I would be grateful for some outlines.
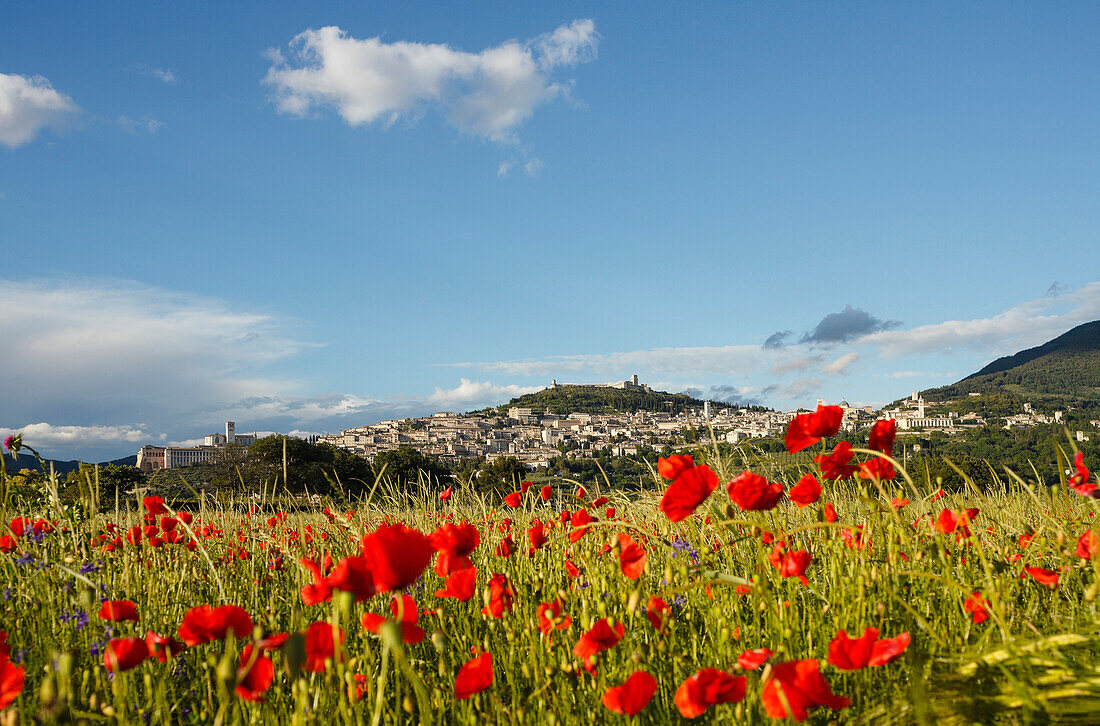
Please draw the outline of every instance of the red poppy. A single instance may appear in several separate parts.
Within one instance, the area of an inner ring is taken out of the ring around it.
[[[490,580],[489,584],[490,592],[490,599],[488,604],[484,606],[482,611],[484,615],[494,618],[501,618],[505,612],[510,612],[513,606],[515,592],[508,578],[504,574],[495,573]]]
[[[126,671],[138,666],[150,655],[148,646],[143,638],[123,638],[113,639],[108,643],[103,656],[103,664],[108,671],[115,672]]]
[[[979,624],[985,621],[990,617],[991,613],[988,600],[985,599],[980,592],[973,592],[964,603],[964,611],[970,614],[974,624]]]
[[[2,535],[0,538],[0,552],[9,553],[15,550],[17,543],[16,539],[10,535]]]
[[[280,650],[289,638],[289,633],[272,633],[254,641],[256,646],[266,651]]]
[[[812,659],[773,664],[764,677],[762,693],[762,701],[768,715],[774,718],[784,718],[791,716],[797,721],[803,721],[808,715],[808,710],[822,705],[834,710],[845,708],[850,704],[850,700],[832,693],[828,683],[820,672],[818,660]]]
[[[707,465],[698,465],[679,469],[675,478],[666,489],[659,506],[660,510],[666,515],[670,522],[678,522],[693,514],[696,508],[705,501],[718,485],[718,479]],[[680,457],[690,464],[691,457]]]
[[[570,616],[562,614],[562,604],[560,599],[556,598],[548,603],[544,602],[539,605],[536,612],[539,630],[544,635],[549,636],[554,629],[561,630],[567,629],[571,624],[572,620]]]
[[[894,660],[904,652],[910,643],[910,636],[906,631],[893,638],[877,640],[879,632],[876,628],[868,627],[860,638],[854,639],[849,637],[845,630],[840,630],[831,642],[829,648],[828,662],[839,669],[846,670],[858,670],[868,666],[884,665]]]
[[[803,507],[818,501],[822,493],[821,485],[811,473],[806,473],[789,491],[787,495],[790,500],[796,503],[799,508]]]
[[[1089,497],[1100,498],[1100,489],[1095,482],[1089,480],[1090,473],[1088,468],[1084,464],[1084,456],[1083,452],[1079,451],[1075,454],[1074,465],[1076,471],[1070,478],[1068,483],[1078,494]]]
[[[834,448],[831,454],[819,454],[814,457],[814,461],[819,465],[823,479],[835,481],[849,478],[858,470],[858,466],[849,463],[853,457],[852,446],[849,441],[840,441]]]
[[[459,700],[464,700],[487,689],[493,683],[494,677],[491,654],[486,652],[468,662],[460,668],[455,678],[455,697]]]
[[[575,578],[579,576],[580,572],[579,568],[570,559],[566,559],[564,563],[564,567],[571,578]]]
[[[376,586],[370,563],[366,557],[352,555],[344,558],[336,564],[331,573],[323,579],[323,586],[353,593],[357,602],[365,601],[373,596],[376,592]],[[323,595],[323,588],[317,593]],[[306,593],[303,589],[303,601]]]
[[[627,534],[619,533],[618,537],[620,548],[620,567],[623,575],[629,579],[638,579],[646,568],[647,556],[645,549],[639,544],[633,541]]]
[[[1043,568],[1037,567],[1025,567],[1024,571],[1039,583],[1053,589],[1057,587],[1059,580],[1059,576],[1058,572]],[[1020,576],[1023,577],[1023,572]]]
[[[693,458],[689,455],[673,455],[667,458],[659,457],[658,462],[658,471],[659,475],[666,479],[674,480],[683,472],[694,467],[694,463]]]
[[[959,540],[970,538],[970,531],[968,525],[978,516],[979,511],[976,507],[955,512],[948,509],[943,509],[934,524],[935,531],[942,533],[956,532]]]
[[[703,714],[710,706],[725,703],[737,703],[745,697],[747,679],[742,676],[737,676],[712,668],[703,668],[687,678],[676,691],[674,700],[683,718],[695,718]]]
[[[408,644],[415,644],[421,642],[425,635],[425,631],[417,625],[418,619],[418,608],[413,598],[405,594],[401,594],[391,598],[390,607],[393,617],[393,622],[397,623],[401,632],[402,642]],[[361,622],[364,629],[376,634],[383,623],[387,622],[388,618],[372,613],[364,613]]]
[[[379,526],[373,533],[364,536],[362,543],[362,556],[368,561],[376,592],[386,592],[403,589],[416,582],[430,561],[433,550],[430,539],[418,531],[400,524]]]
[[[894,660],[902,654],[907,648],[911,641],[911,637],[908,632],[903,632],[897,636],[876,641],[873,647],[868,666],[877,666],[884,665]]]
[[[224,639],[230,631],[239,639],[251,635],[253,628],[253,623],[248,613],[238,606],[230,605],[215,607],[206,605],[193,608],[186,613],[176,635],[190,647],[211,641]]]
[[[782,577],[797,577],[804,585],[808,585],[808,580],[804,574],[813,557],[805,550],[789,551],[785,549],[785,543],[779,541],[769,555],[769,562],[778,569]]]
[[[0,710],[6,709],[9,705],[17,699],[23,690],[25,678],[25,666],[12,664],[6,657],[0,659]]]
[[[891,507],[896,510],[899,510],[907,505],[911,502],[905,498],[896,497],[891,500]]]
[[[453,495],[453,487],[447,487],[440,492],[439,496],[439,500],[445,502],[451,499]]]
[[[785,443],[789,452],[795,453],[815,444],[823,438],[835,435],[838,431],[843,418],[843,410],[838,406],[827,406],[819,405],[814,413],[800,414],[794,417],[788,427],[785,437]]]
[[[931,501],[937,501],[943,498],[946,494],[945,489],[939,488],[935,493],[934,491]]]
[[[303,602],[306,606],[328,601],[331,597],[331,586],[326,580],[322,572],[322,568],[320,564],[308,558],[300,558],[299,562],[310,572],[313,578],[313,583],[302,587],[300,591]],[[368,576],[367,581],[370,581]]]
[[[540,488],[540,498],[544,501],[550,501],[552,497],[552,486],[548,484],[544,485]]]
[[[9,529],[15,537],[22,537],[28,525],[31,524],[30,520],[22,517],[16,517],[11,520],[9,527]]]
[[[823,513],[825,521],[830,523],[834,523],[838,521],[838,514],[833,504],[828,502],[823,506]]]
[[[98,614],[100,619],[118,622],[125,621],[138,621],[139,619],[135,604],[131,601],[125,600],[119,600],[115,601],[104,601]]]
[[[7,641],[8,637],[8,633],[6,631],[0,630],[0,659],[7,658],[10,654],[10,646]]]
[[[516,491],[509,494],[504,498],[504,503],[511,508],[518,508],[521,503],[521,492]]]
[[[495,555],[499,557],[510,557],[513,553],[514,542],[508,537],[504,537],[495,550]]]
[[[896,421],[893,419],[876,421],[872,426],[869,437],[869,441],[868,448],[874,450],[891,455],[896,435]]]
[[[763,511],[773,509],[784,495],[783,484],[776,482],[769,483],[765,477],[746,470],[734,478],[727,486],[727,490],[731,499],[744,511]]]
[[[326,622],[313,622],[305,631],[305,643],[306,659],[304,667],[308,671],[318,673],[326,670],[326,660],[335,660],[338,642],[342,647],[345,637],[343,631]],[[341,660],[345,660],[346,656],[341,646]]]
[[[608,619],[602,619],[595,622],[591,628],[580,637],[573,650],[573,654],[585,662],[586,667],[593,662],[594,656],[615,646],[623,636],[625,631],[623,625],[616,621],[613,627]]]
[[[536,520],[533,524],[527,531],[530,544],[528,554],[532,554],[546,544],[547,540],[544,534],[544,526],[542,522]]]
[[[523,481],[520,486],[520,490],[521,494],[526,494],[533,484],[531,481]]]
[[[589,523],[597,520],[590,515],[586,509],[581,509],[572,515],[571,522],[573,529],[569,535],[570,542],[576,542],[589,531]]]
[[[155,658],[161,662],[165,662],[169,656],[174,657],[180,653],[186,648],[185,644],[173,638],[161,636],[152,631],[148,631],[145,640],[150,656]]]
[[[859,476],[863,479],[885,481],[891,480],[895,478],[897,474],[891,462],[884,458],[877,456],[859,465]]]
[[[754,670],[758,668],[770,659],[775,653],[766,647],[752,650],[746,650],[738,657],[737,662],[740,667],[746,670]]]
[[[657,681],[653,676],[644,671],[636,671],[620,685],[608,688],[602,698],[603,705],[613,712],[629,716],[633,716],[639,713],[651,700],[657,688]]]
[[[430,539],[432,547],[439,552],[434,570],[441,576],[446,576],[453,572],[470,566],[469,555],[476,549],[480,542],[480,533],[476,526],[467,521],[463,521],[457,525],[448,522],[431,534]]]
[[[143,499],[143,506],[148,516],[154,517],[169,513],[167,509],[164,505],[164,498],[157,496],[145,496]]]
[[[236,694],[242,699],[255,702],[263,700],[263,695],[270,687],[274,674],[274,665],[271,659],[263,655],[262,651],[249,644],[244,647],[240,656],[237,677]]]
[[[471,567],[452,572],[444,581],[444,588],[440,589],[435,592],[436,597],[444,598],[448,597],[455,598],[464,602],[469,600],[474,594],[476,587],[477,568]]]
[[[876,628],[868,627],[860,638],[854,639],[849,637],[845,630],[839,630],[829,646],[828,663],[842,670],[857,670],[866,667],[879,632]]]
[[[1076,555],[1081,558],[1087,560],[1096,559],[1100,551],[1100,536],[1090,529],[1088,529],[1078,538],[1076,548]]]

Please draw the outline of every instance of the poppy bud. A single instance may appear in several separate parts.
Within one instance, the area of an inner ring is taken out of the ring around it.
[[[216,676],[219,682],[228,690],[234,689],[236,685],[237,667],[231,653],[227,652],[225,656],[219,661],[216,671]]]
[[[41,709],[50,711],[57,701],[57,686],[54,674],[51,672],[42,681],[39,691],[39,702]]]
[[[412,714],[414,709],[413,708],[413,704],[409,697],[405,696],[402,704],[403,708],[407,713]]]
[[[627,608],[628,613],[632,614],[636,612],[640,599],[641,595],[640,591],[636,589],[637,590],[632,591],[628,599]]]
[[[737,511],[732,504],[726,504],[725,509],[725,516],[730,519],[736,517]]]
[[[1056,542],[1059,547],[1063,546],[1065,542],[1065,534],[1063,530],[1059,530],[1055,538]]]
[[[1087,603],[1091,603],[1096,597],[1098,593],[1098,586],[1100,583],[1094,582],[1087,588],[1084,594],[1084,601]]]
[[[441,655],[445,653],[448,650],[449,644],[447,636],[443,630],[436,630],[432,633],[431,640],[432,644],[436,651]]]
[[[294,633],[289,635],[283,646],[283,650],[287,672],[292,677],[298,673],[306,662],[305,639],[304,635],[300,633]]]

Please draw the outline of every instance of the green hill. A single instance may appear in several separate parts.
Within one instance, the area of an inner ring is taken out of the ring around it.
[[[496,409],[503,413],[513,406],[532,409],[538,412],[547,410],[558,415],[566,415],[574,412],[592,414],[631,413],[641,410],[678,414],[687,409],[697,409],[703,407],[704,401],[682,393],[677,394],[641,389],[622,389],[588,385],[562,385],[521,396]],[[712,406],[727,408],[729,404],[712,402]]]
[[[1023,402],[1031,402],[1038,410],[1073,409],[1087,411],[1100,409],[1100,320],[1081,325],[1044,344],[994,361],[977,372],[954,384],[924,391],[924,399],[931,401],[953,400],[952,409],[985,413],[995,413],[1002,408],[1018,411]]]

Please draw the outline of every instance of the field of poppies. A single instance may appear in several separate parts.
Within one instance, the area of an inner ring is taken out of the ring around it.
[[[1100,715],[1100,643],[1096,599],[1100,574],[1097,483],[1081,456],[1056,451],[1065,472],[1056,482],[1002,470],[993,489],[948,488],[901,468],[893,458],[894,422],[878,421],[865,442],[838,439],[839,409],[823,407],[794,419],[785,437],[789,452],[810,451],[801,470],[776,468],[747,449],[727,458],[706,447],[658,461],[652,492],[615,492],[598,482],[521,483],[508,495],[478,495],[470,486],[399,493],[380,480],[368,499],[323,501],[281,512],[271,499],[177,502],[152,494],[111,506],[62,507],[56,497],[32,510],[2,486],[5,532],[0,538],[0,724],[41,722],[206,723],[533,724],[804,721],[815,723],[1097,723]]]

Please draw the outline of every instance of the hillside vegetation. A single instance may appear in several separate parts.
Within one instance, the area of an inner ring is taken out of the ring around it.
[[[553,414],[566,415],[574,412],[592,414],[631,413],[641,410],[660,412],[680,413],[687,409],[702,408],[704,401],[682,393],[671,393],[638,389],[620,389],[589,385],[564,385],[521,396],[498,408],[501,413],[505,412],[512,406],[531,408],[539,412],[549,409]]]
[[[994,361],[977,372],[954,384],[925,391],[923,396],[930,401],[954,400],[953,408],[988,413],[988,402],[982,400],[989,396],[1001,407],[1018,409],[1025,402],[1030,402],[1039,410],[1072,409],[1095,411],[1100,409],[1100,320],[1082,325],[1042,345]],[[972,398],[971,393],[983,394]]]

